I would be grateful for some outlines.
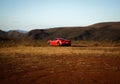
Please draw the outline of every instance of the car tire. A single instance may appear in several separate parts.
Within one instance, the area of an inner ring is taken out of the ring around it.
[[[71,44],[67,45],[70,46],[71,46]]]
[[[57,42],[57,46],[60,46],[60,44],[61,43]]]
[[[48,42],[48,45],[51,46],[50,42]]]

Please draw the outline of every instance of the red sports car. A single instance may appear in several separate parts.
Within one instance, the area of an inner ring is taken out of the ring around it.
[[[68,45],[66,46],[71,46],[71,40],[69,40],[62,38],[55,38],[57,39],[50,40],[48,41],[48,45],[59,46]]]

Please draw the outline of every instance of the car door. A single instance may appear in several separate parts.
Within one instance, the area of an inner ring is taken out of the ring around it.
[[[56,43],[57,39],[53,39],[51,42],[53,42],[50,44],[55,45],[56,45]]]

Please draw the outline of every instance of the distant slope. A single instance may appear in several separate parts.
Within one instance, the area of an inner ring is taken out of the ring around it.
[[[114,28],[120,29],[120,22],[102,22],[104,23],[100,23],[94,24],[88,27],[92,28],[90,27],[97,28],[106,28],[107,27],[112,28],[116,29]]]
[[[116,41],[120,40],[120,22],[106,22],[104,23],[99,23],[86,27],[70,27],[68,28],[64,27],[52,29],[47,30],[47,32],[49,32],[51,36],[50,35],[51,39],[53,37],[63,37],[76,40],[94,40],[105,41],[109,40],[107,41],[111,40],[112,41]]]
[[[0,40],[7,40],[8,39],[7,36],[7,32],[0,30]]]
[[[7,32],[7,36],[8,38],[13,40],[17,40],[25,38],[26,33],[22,33],[16,30],[11,30]]]
[[[32,30],[27,33],[27,39],[37,40],[46,39],[44,38],[49,37],[49,32],[48,34],[45,30],[41,29],[34,29],[36,30]]]
[[[6,32],[1,31],[0,36],[1,39],[6,38],[6,33],[7,33],[7,37],[17,39],[24,39],[39,40],[43,40],[47,39],[46,40],[58,37],[62,37],[74,40],[89,40],[104,41],[120,41],[120,22],[105,22],[103,23],[99,23],[95,24],[85,27],[61,27],[57,28],[43,29],[38,29],[32,30],[26,33],[21,33],[17,31],[13,31],[9,32],[11,31],[5,33]]]

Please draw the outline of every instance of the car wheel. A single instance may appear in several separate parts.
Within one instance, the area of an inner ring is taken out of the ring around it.
[[[71,46],[71,44],[67,45],[70,46]]]
[[[48,43],[49,47],[51,45],[49,41]]]
[[[57,46],[60,46],[60,44],[61,43],[57,42]]]

